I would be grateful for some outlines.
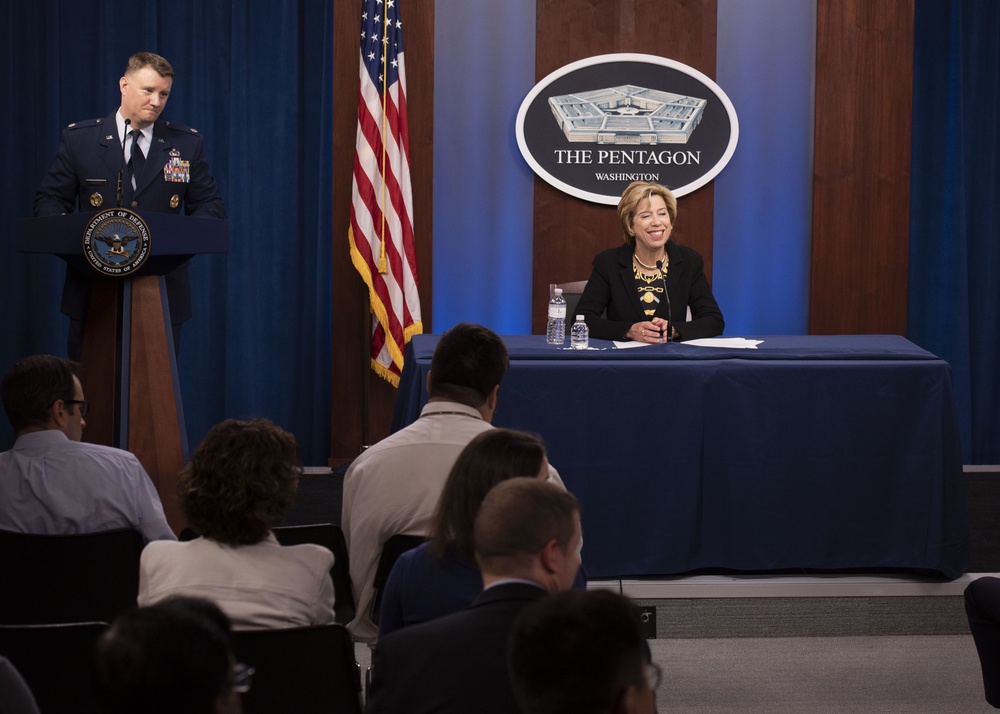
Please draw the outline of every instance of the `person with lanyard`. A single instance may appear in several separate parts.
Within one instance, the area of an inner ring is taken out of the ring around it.
[[[498,402],[501,382],[509,366],[509,356],[502,338],[484,326],[461,322],[443,333],[435,348],[427,381],[429,398],[417,420],[362,452],[351,464],[344,477],[341,522],[349,552],[350,574],[356,595],[357,615],[347,626],[355,640],[374,646],[379,632],[372,615],[376,594],[374,581],[384,544],[396,534],[428,536],[437,504],[449,474],[463,449],[478,435],[491,429]],[[550,466],[549,479],[563,488],[558,472]]]

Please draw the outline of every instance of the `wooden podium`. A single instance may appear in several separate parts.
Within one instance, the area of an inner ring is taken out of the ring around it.
[[[140,267],[126,277],[108,277],[89,265],[83,250],[83,234],[95,215],[91,212],[19,220],[17,235],[17,252],[56,254],[74,268],[92,273],[93,279],[85,323],[81,361],[83,368],[82,381],[85,397],[92,403],[83,437],[85,441],[117,447],[135,453],[158,490],[169,524],[178,533],[185,525],[178,506],[177,483],[179,471],[189,459],[189,454],[164,276],[197,254],[228,252],[229,242],[228,221],[223,219],[186,217],[174,213],[140,213],[149,229],[150,255]]]

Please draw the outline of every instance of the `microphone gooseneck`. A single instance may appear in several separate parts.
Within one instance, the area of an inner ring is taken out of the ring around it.
[[[663,260],[657,260],[656,265],[662,279],[665,299],[667,304],[667,317],[666,340],[670,342],[672,334],[672,313],[670,300],[668,291],[667,290],[666,278],[663,269]]]
[[[128,128],[131,123],[129,118],[124,118],[125,129],[124,134],[121,142],[122,146],[120,168],[117,177],[116,199],[117,207],[121,209],[123,201],[123,177],[126,163],[125,154],[125,140],[128,135]]]

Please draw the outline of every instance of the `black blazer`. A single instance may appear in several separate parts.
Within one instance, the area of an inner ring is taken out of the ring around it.
[[[576,313],[584,315],[592,338],[622,341],[633,324],[652,319],[644,314],[645,306],[639,299],[635,284],[632,259],[633,249],[628,244],[600,252],[593,260],[593,271],[576,308]],[[722,335],[724,327],[724,319],[703,270],[703,259],[694,249],[667,241],[667,251],[669,266],[666,279],[671,308],[670,320],[680,335],[681,341]],[[655,316],[667,318],[667,300],[661,300],[656,306]],[[686,309],[690,306],[692,314],[691,322],[686,321]]]
[[[226,217],[226,209],[204,156],[203,139],[197,131],[182,125],[166,121],[156,121],[153,126],[153,138],[139,182],[134,192],[126,174],[123,184],[123,206],[141,212],[165,212],[217,218]],[[56,160],[34,197],[34,215],[51,216],[74,212],[95,212],[116,206],[117,177],[122,161],[122,148],[117,134],[115,113],[108,117],[75,123],[64,129]],[[95,271],[68,267],[61,306],[62,312],[72,318],[83,319],[87,305],[91,278],[98,276]],[[190,318],[192,312],[187,263],[165,276],[172,322],[178,324]],[[167,181],[163,169],[172,157],[186,163],[189,169],[189,181]]]
[[[397,630],[379,641],[372,658],[372,679],[366,707],[366,714],[388,713],[487,714],[519,714],[520,710],[513,695],[507,667],[507,640],[515,618],[523,607],[545,595],[545,589],[524,583],[506,583],[484,590],[467,610],[446,617]]]

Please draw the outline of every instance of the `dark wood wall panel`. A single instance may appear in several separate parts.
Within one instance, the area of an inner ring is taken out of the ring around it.
[[[331,463],[341,463],[356,456],[361,446],[374,443],[388,435],[396,390],[370,370],[370,319],[366,287],[351,263],[347,233],[349,227],[359,79],[360,2],[335,2],[334,7],[334,59],[333,196],[332,330]],[[434,51],[434,3],[423,0],[399,0],[404,32],[414,225],[420,298],[425,332],[430,331],[433,240],[432,222]]]
[[[715,79],[717,7],[715,0],[538,0],[536,24],[536,81],[562,66],[579,59],[606,53],[633,52],[657,55],[687,64]],[[615,207],[587,202],[565,194],[535,177],[532,327],[533,333],[544,333],[548,284],[589,278],[592,258],[601,250],[621,244],[622,237]],[[714,190],[712,183],[679,199],[677,224],[673,239],[694,248],[705,258],[707,274],[711,276],[713,233]]]
[[[810,319],[811,334],[906,334],[913,37],[913,0],[819,0],[817,10],[816,117]]]

